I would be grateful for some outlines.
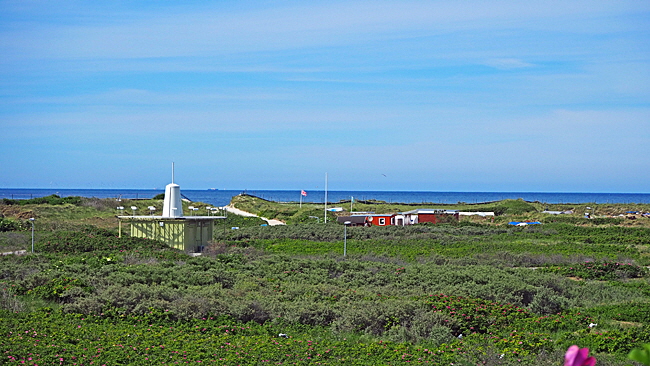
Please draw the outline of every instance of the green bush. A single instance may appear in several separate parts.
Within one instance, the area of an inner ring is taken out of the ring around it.
[[[634,348],[646,343],[650,342],[650,328],[646,325],[642,327],[635,327],[602,331],[594,330],[575,333],[567,333],[558,339],[558,343],[566,345],[579,344],[583,347],[589,348],[591,352],[613,353],[626,354]]]
[[[541,271],[560,274],[564,276],[577,277],[584,279],[597,280],[611,280],[631,278],[639,278],[647,275],[648,271],[646,268],[629,263],[605,262],[594,261],[572,265],[554,266],[540,268]]]
[[[606,319],[627,322],[634,322],[646,324],[650,324],[650,303],[640,303],[630,302],[632,303],[627,303],[612,305],[603,305],[596,307],[583,310],[583,312],[599,319],[608,320]]]
[[[71,295],[75,294],[79,297],[79,293],[70,293],[72,288],[78,288],[84,290],[85,292],[89,291],[88,286],[77,278],[63,277],[54,278],[43,284],[32,289],[27,290],[25,293],[27,295],[36,296],[46,300],[55,300],[67,297],[72,297]]]
[[[142,248],[151,249],[162,249],[167,247],[163,242],[144,238],[108,236],[108,232],[89,233],[70,231],[61,231],[42,236],[35,245],[35,251],[39,252],[58,253],[77,253],[97,251],[124,251]]]
[[[25,225],[15,220],[0,217],[0,232],[19,231],[31,226],[29,224]]]

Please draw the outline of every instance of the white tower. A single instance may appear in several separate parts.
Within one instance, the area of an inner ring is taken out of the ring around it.
[[[167,185],[165,190],[164,203],[162,217],[183,217],[182,199],[180,191],[180,186],[174,183],[174,163],[172,163],[172,183]]]

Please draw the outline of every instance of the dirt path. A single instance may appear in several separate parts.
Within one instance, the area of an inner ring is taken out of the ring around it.
[[[258,217],[258,216],[252,213],[248,212],[238,209],[231,205],[227,205],[229,206],[224,206],[224,209],[229,212],[238,215],[248,217]],[[272,226],[281,225],[285,225],[285,223],[279,220],[272,219],[268,219],[263,217],[259,217],[263,220],[266,221],[268,225]]]

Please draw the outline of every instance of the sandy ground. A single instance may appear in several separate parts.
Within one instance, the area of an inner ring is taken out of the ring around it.
[[[237,215],[249,217],[258,217],[258,216],[252,213],[241,210],[236,208],[231,205],[227,205],[229,206],[224,206],[224,209],[229,212]],[[261,217],[261,219],[267,222],[269,226],[281,225],[285,225],[285,223],[279,220],[272,219],[268,219],[263,217]]]

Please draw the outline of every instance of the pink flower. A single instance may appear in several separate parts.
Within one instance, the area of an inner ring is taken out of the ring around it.
[[[565,359],[564,366],[594,366],[596,363],[596,359],[593,357],[588,357],[589,348],[580,348],[576,345],[571,345],[573,346],[569,347],[565,355]]]

